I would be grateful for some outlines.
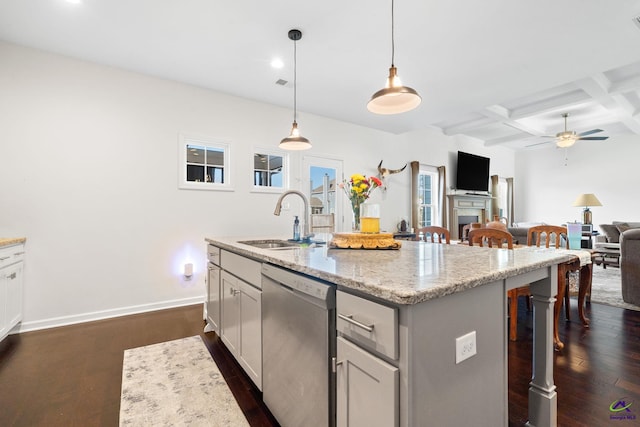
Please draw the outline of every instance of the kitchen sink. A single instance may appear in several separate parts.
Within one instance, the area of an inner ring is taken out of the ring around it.
[[[298,243],[285,240],[251,240],[247,241],[238,241],[238,243],[244,244],[258,248],[263,249],[291,249],[301,247]]]

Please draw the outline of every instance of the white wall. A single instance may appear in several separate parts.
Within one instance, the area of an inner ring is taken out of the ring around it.
[[[199,301],[204,293],[205,249],[204,237],[219,235],[264,235],[267,228],[274,235],[289,235],[294,214],[300,215],[300,204],[291,198],[292,209],[278,217],[272,214],[278,195],[251,193],[253,147],[274,147],[290,130],[292,111],[173,82],[111,68],[0,42],[0,163],[0,199],[0,237],[27,237],[25,311],[23,330],[32,329]],[[447,164],[458,149],[492,156],[492,172],[512,176],[514,155],[508,150],[480,150],[470,143],[425,130],[398,136],[321,117],[300,113],[298,120],[302,133],[315,144],[309,152],[291,154],[292,187],[300,189],[301,155],[343,158],[345,176],[355,173],[374,175],[381,158],[387,167],[397,168],[414,159],[432,165]],[[234,192],[179,190],[177,186],[179,132],[203,135],[230,142]],[[392,231],[401,217],[409,218],[409,167],[404,173],[391,176],[387,192],[377,192],[372,199],[382,203],[382,227]],[[186,260],[194,263],[195,275],[191,281],[184,281],[180,273]]]
[[[553,143],[547,148],[536,150],[526,150],[516,154],[516,174],[515,181],[516,221],[542,221],[553,224],[560,224],[569,221],[582,221],[582,208],[571,206],[581,193],[594,193],[604,206],[591,208],[594,226],[615,220],[626,221],[640,221],[640,200],[638,186],[640,182],[640,172],[638,160],[640,156],[640,135],[617,135],[603,141],[579,141],[572,147],[566,150],[554,148]],[[568,162],[565,167],[565,154]]]

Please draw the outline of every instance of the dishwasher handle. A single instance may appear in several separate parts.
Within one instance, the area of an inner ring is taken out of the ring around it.
[[[354,319],[353,320],[353,315],[348,315],[338,314],[338,317],[343,320],[360,328],[370,333],[373,332],[375,324],[370,324],[368,325],[360,322]]]

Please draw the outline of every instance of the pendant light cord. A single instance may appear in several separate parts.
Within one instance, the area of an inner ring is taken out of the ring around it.
[[[394,64],[395,50],[394,29],[394,0],[392,0],[391,3],[391,16],[392,20],[391,25],[391,31],[392,51],[392,58],[391,65],[393,68]]]
[[[294,40],[294,123],[296,122],[297,116],[297,40]]]

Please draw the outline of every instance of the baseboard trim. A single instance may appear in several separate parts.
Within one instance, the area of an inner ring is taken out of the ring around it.
[[[16,326],[10,333],[20,333],[52,328],[82,323],[147,312],[198,304],[203,304],[205,299],[205,295],[176,300],[172,300],[146,304],[80,314],[76,315],[59,317],[28,322],[24,322]]]

